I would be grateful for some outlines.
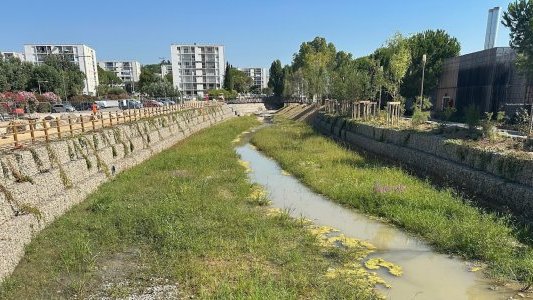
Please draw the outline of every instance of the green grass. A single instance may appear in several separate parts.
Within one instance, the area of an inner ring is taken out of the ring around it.
[[[368,299],[377,297],[370,285],[360,281],[355,285],[339,280],[326,279],[324,275],[332,263],[343,263],[350,259],[349,253],[334,251],[326,253],[302,223],[287,217],[269,217],[259,205],[252,205],[248,199],[255,187],[249,183],[231,142],[241,132],[258,124],[253,118],[239,118],[215,126],[196,134],[170,149],[127,171],[101,186],[97,191],[37,235],[27,248],[26,255],[14,272],[0,287],[0,299],[15,299],[86,298],[96,294],[122,298],[164,281],[175,286],[182,297],[229,299]]]
[[[251,140],[259,149],[280,162],[281,166],[317,192],[325,195],[333,200],[357,209],[370,215],[377,216],[424,238],[440,251],[457,254],[469,259],[477,259],[488,263],[490,275],[504,279],[517,279],[526,284],[533,282],[533,252],[530,247],[520,244],[517,240],[515,231],[507,219],[483,212],[457,196],[450,190],[438,190],[428,182],[417,178],[400,169],[361,156],[314,132],[311,127],[305,124],[277,118],[276,125],[260,130]]]

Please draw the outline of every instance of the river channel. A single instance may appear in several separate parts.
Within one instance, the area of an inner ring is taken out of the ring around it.
[[[473,300],[498,299],[507,299],[515,293],[508,289],[498,286],[483,277],[482,272],[469,272],[471,264],[461,259],[434,252],[430,246],[418,238],[407,233],[393,226],[371,218],[354,210],[342,206],[312,191],[301,183],[295,178],[285,173],[275,161],[267,157],[248,143],[249,133],[235,149],[242,160],[248,162],[251,169],[249,177],[252,182],[262,185],[268,193],[272,206],[286,210],[294,217],[304,217],[312,220],[315,225],[334,227],[346,236],[370,242],[378,249],[367,258],[378,257],[399,265],[403,268],[404,274],[400,277],[391,276],[386,270],[378,270],[378,273],[392,288],[377,287],[380,293],[390,299],[452,299],[456,300],[465,299]]]

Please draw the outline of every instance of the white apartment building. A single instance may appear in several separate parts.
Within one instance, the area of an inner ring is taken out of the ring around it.
[[[165,78],[166,75],[171,74],[172,74],[172,65],[170,64],[162,64],[161,67],[161,77],[164,78]]]
[[[87,95],[96,95],[96,89],[99,84],[98,79],[96,54],[94,49],[82,44],[28,44],[24,46],[24,53],[26,61],[38,64],[42,64],[48,55],[62,55],[72,62],[78,65],[80,69],[85,75],[85,85],[83,93]]]
[[[220,45],[194,45],[171,44],[171,57],[173,80],[173,85],[186,96],[196,96],[203,97],[209,89],[218,89],[222,88],[224,77],[225,66],[224,51],[224,46]]]
[[[244,72],[247,75],[252,78],[253,81],[252,86],[258,86],[261,88],[259,89],[267,88],[268,86],[269,77],[269,73],[268,69],[264,68],[238,68],[239,70]]]
[[[16,58],[17,58],[22,61],[25,61],[25,58],[24,53],[19,52],[5,51],[0,51],[1,56],[2,54],[3,59]]]
[[[134,83],[139,81],[141,70],[141,64],[137,61],[134,60],[130,61],[101,61],[97,63],[103,70],[114,72],[118,78],[122,80],[124,85],[127,83]]]

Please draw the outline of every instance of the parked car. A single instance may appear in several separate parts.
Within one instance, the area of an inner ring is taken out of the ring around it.
[[[119,108],[119,101],[117,100],[99,100],[94,102],[99,106],[100,109],[111,108]]]
[[[159,102],[164,103],[162,104],[166,106],[175,105],[176,103],[176,102],[169,99],[160,99]]]
[[[143,104],[138,100],[134,99],[126,99],[124,100],[120,100],[120,108],[125,109],[136,109],[143,108]]]
[[[160,107],[164,106],[164,104],[158,101],[154,100],[146,100],[143,102],[143,106],[146,107]]]
[[[52,112],[55,113],[71,112],[75,112],[77,110],[69,103],[57,103],[52,106]]]

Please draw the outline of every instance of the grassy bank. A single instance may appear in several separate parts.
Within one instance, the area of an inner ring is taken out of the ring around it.
[[[333,260],[341,263],[350,257],[336,250],[326,257],[316,238],[301,223],[286,217],[272,217],[248,200],[257,188],[249,183],[234,151],[232,142],[238,134],[256,124],[255,118],[238,118],[205,130],[124,173],[102,186],[85,201],[60,218],[39,234],[28,247],[26,255],[11,277],[0,286],[0,299],[99,298],[105,296],[116,298],[132,295],[155,294],[163,298],[177,298],[286,299],[302,298],[317,299],[350,298],[364,299],[376,297],[370,284],[361,281],[356,285],[348,285],[341,280],[330,280],[325,275]]]
[[[470,259],[478,259],[488,263],[490,275],[511,279],[518,279],[527,284],[533,282],[533,251],[528,247],[519,244],[512,228],[506,220],[483,212],[469,204],[449,190],[438,190],[429,183],[419,179],[398,168],[385,165],[365,158],[316,133],[306,124],[278,119],[274,126],[260,130],[254,137],[252,141],[258,148],[280,162],[283,168],[293,174],[316,191],[336,201],[358,209],[371,215],[378,216],[423,237],[441,251],[458,254]]]

